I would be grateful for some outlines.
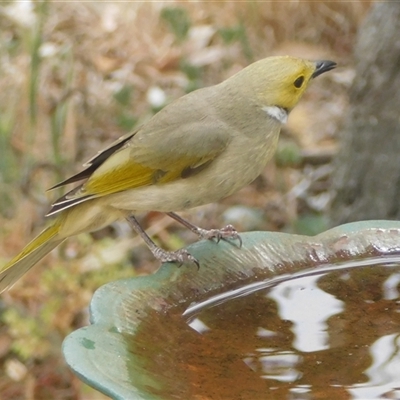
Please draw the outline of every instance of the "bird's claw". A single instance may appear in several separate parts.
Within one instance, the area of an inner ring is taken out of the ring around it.
[[[193,256],[185,249],[181,249],[176,251],[170,252],[164,250],[158,247],[156,255],[154,254],[158,260],[160,260],[162,263],[167,262],[177,263],[179,267],[186,263],[191,262],[196,265],[198,270],[200,269],[200,264],[198,260]]]
[[[217,244],[222,240],[226,241],[235,240],[239,240],[239,248],[243,247],[242,246],[242,240],[236,229],[230,224],[220,229],[210,229],[212,230],[199,229],[198,234],[201,239],[205,239],[209,240],[216,239]]]

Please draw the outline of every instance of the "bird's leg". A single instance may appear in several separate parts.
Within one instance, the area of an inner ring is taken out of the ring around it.
[[[128,215],[126,219],[133,230],[135,230],[142,238],[153,254],[155,258],[162,262],[173,262],[181,264],[188,262],[193,262],[199,268],[200,266],[199,261],[194,257],[186,250],[182,249],[172,252],[167,251],[157,246],[151,238],[147,234],[140,225],[137,220],[133,215]]]
[[[215,238],[217,240],[217,244],[221,240],[239,240],[239,249],[242,245],[242,240],[236,229],[232,225],[228,225],[220,229],[213,229],[207,230],[199,227],[195,225],[184,219],[177,214],[173,212],[167,212],[166,214],[190,230],[194,233],[201,239],[205,239],[210,240]]]

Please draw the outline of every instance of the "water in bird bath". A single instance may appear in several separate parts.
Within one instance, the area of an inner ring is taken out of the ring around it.
[[[264,282],[255,282],[233,291],[222,293],[199,304],[194,304],[183,313],[174,309],[161,316],[155,309],[143,322],[134,337],[125,336],[128,346],[144,370],[158,381],[158,387],[146,387],[147,391],[163,399],[300,399],[376,399],[381,398],[400,399],[400,269],[400,257],[372,258],[372,259],[320,268],[288,276],[280,276]]]

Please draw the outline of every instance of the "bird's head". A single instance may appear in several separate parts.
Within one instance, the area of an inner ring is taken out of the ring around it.
[[[235,83],[239,91],[245,92],[249,95],[256,98],[261,107],[274,107],[286,111],[286,115],[297,104],[312,79],[336,67],[336,62],[326,60],[320,61],[310,61],[294,57],[286,56],[267,57],[250,65],[231,78]]]

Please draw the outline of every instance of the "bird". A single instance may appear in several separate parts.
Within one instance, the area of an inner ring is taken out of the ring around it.
[[[220,229],[203,229],[180,217],[176,212],[219,201],[251,183],[262,171],[275,152],[281,127],[287,120],[290,113],[314,78],[336,67],[337,63],[327,60],[312,61],[290,56],[272,56],[257,61],[220,83],[191,92],[170,103],[137,129],[123,136],[89,160],[82,171],[58,184],[51,189],[74,183],[76,187],[54,202],[47,216],[54,216],[49,225],[14,258],[0,269],[0,293],[9,288],[36,263],[67,238],[85,232],[91,232],[104,227],[123,217],[144,240],[155,257],[162,262],[186,263],[191,261],[200,264],[186,249],[167,251],[157,246],[141,227],[134,213],[155,211],[165,213],[196,233],[200,239],[242,240],[232,224]]]

